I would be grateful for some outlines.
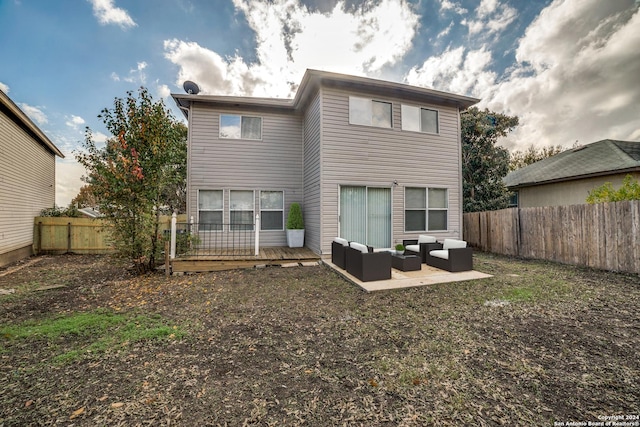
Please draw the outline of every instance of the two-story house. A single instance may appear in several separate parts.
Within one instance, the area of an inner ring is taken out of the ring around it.
[[[388,247],[424,232],[439,237],[462,237],[462,194],[460,112],[480,100],[473,98],[420,87],[368,78],[313,70],[307,70],[293,99],[285,99],[177,94],[171,95],[189,120],[188,151],[188,214],[199,223],[226,223],[249,222],[256,214],[260,215],[260,246],[284,246],[286,217],[290,203],[297,202],[302,205],[306,229],[305,246],[318,254],[330,254],[333,237],[340,237],[378,247]]]
[[[54,207],[55,199],[55,156],[64,157],[62,153],[51,141],[15,103],[4,92],[0,91],[0,267],[32,254],[34,219],[42,209]]]

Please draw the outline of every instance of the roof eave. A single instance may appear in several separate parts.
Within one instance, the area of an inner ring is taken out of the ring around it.
[[[466,109],[479,102],[481,99],[441,91],[433,89],[359,76],[355,76],[310,69],[304,75],[293,102],[297,106],[303,104],[304,99],[307,95],[315,87],[323,85],[333,85],[364,89],[373,93],[383,95],[389,95],[399,97],[410,95],[413,97],[430,98],[437,103],[455,106],[462,110]]]
[[[640,172],[640,165],[633,167],[629,168],[605,171],[597,172],[586,174],[580,175],[576,175],[569,177],[565,177],[542,181],[529,182],[523,183],[519,183],[515,185],[506,185],[508,189],[513,190],[530,187],[541,185],[572,181],[577,180],[604,176],[621,174],[635,172]]]
[[[170,94],[176,103],[186,116],[190,105],[194,102],[199,102],[223,106],[234,107],[267,108],[290,109],[294,109],[293,100],[291,99],[246,97],[234,96],[219,96],[205,95],[183,94]]]
[[[316,88],[324,85],[344,87],[359,89],[383,96],[407,97],[431,100],[435,103],[453,106],[461,110],[466,109],[479,102],[481,99],[441,91],[433,89],[365,77],[348,75],[330,72],[308,69],[304,75],[293,99],[240,97],[236,96],[221,96],[182,94],[171,94],[176,103],[186,116],[190,105],[194,102],[202,102],[233,107],[276,108],[286,110],[297,110],[304,107]]]
[[[23,126],[27,128],[40,143],[51,151],[55,155],[61,158],[65,158],[64,154],[58,149],[55,145],[33,122],[4,92],[0,90],[0,101],[5,108],[9,111],[13,118],[19,120]]]

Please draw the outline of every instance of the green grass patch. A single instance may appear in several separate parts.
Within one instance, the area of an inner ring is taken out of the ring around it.
[[[36,321],[30,321],[15,325],[0,326],[0,352],[8,350],[2,347],[8,346],[13,342],[45,342],[53,348],[65,350],[53,356],[53,361],[64,364],[69,363],[90,353],[99,353],[122,347],[133,343],[150,340],[173,339],[178,339],[186,335],[180,327],[168,325],[166,320],[159,316],[140,315],[136,316],[117,314],[103,310],[90,312],[76,313],[69,316],[52,318]]]
[[[509,289],[504,295],[503,297],[505,300],[517,302],[533,301],[536,297],[536,293],[535,289],[518,287],[518,288]]]

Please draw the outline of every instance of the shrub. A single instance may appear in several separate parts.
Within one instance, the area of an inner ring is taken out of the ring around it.
[[[289,212],[286,225],[287,229],[292,229],[290,230],[299,229],[304,229],[304,222],[301,208],[298,203],[292,203]]]
[[[56,205],[52,208],[46,208],[40,211],[40,217],[82,217],[78,210],[75,206],[71,206],[67,208],[63,208]]]
[[[586,200],[590,204],[628,200],[640,200],[640,182],[629,174],[624,178],[622,186],[617,190],[615,190],[610,182],[607,182],[601,186],[590,191]]]

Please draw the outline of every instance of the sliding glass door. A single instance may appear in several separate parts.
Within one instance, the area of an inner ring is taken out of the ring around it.
[[[384,188],[353,186],[340,186],[340,236],[350,241],[355,241],[379,248],[389,248],[391,244],[391,188]]]

